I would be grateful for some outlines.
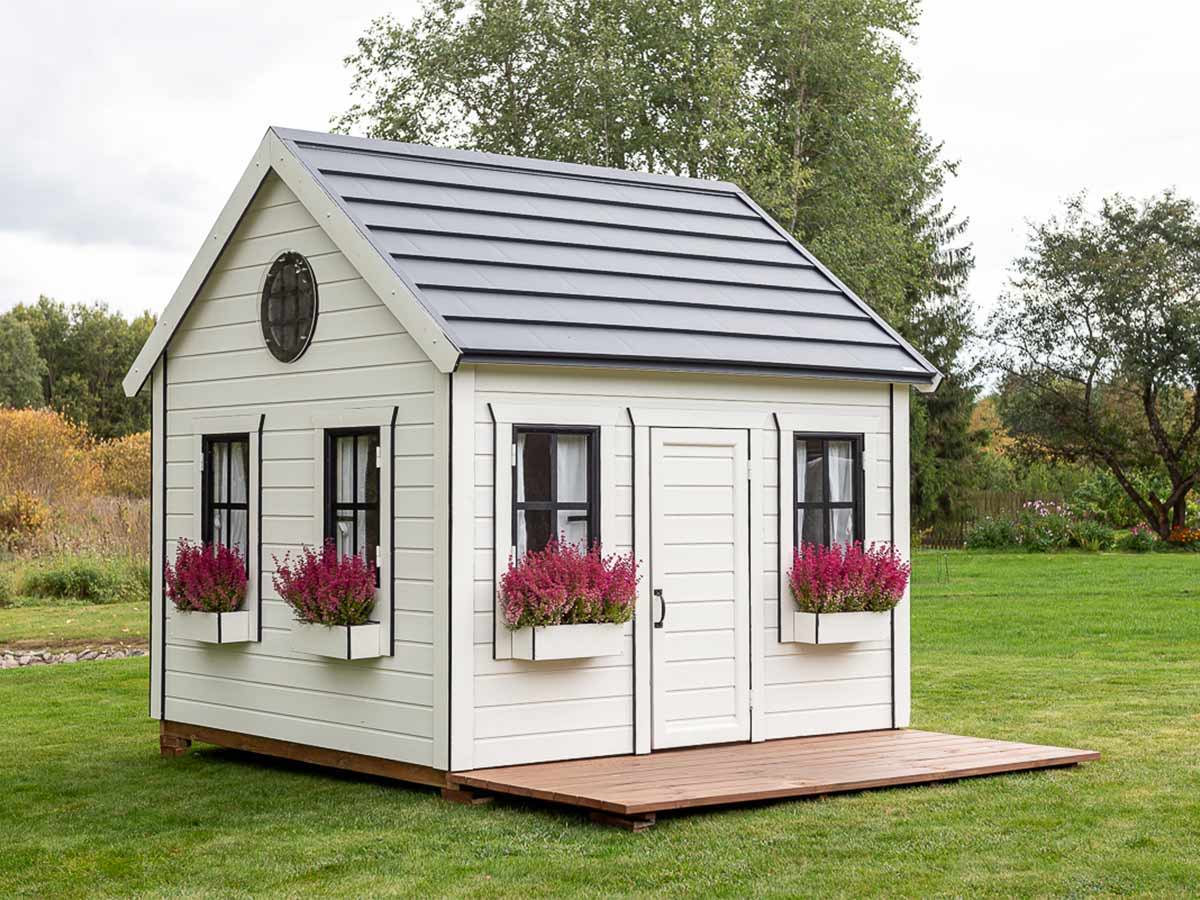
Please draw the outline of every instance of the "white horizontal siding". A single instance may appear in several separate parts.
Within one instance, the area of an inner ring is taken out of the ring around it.
[[[829,431],[846,430],[840,422],[870,420],[868,490],[872,492],[867,539],[885,540],[890,535],[888,462],[886,458],[888,419],[888,386],[774,378],[730,377],[479,366],[476,375],[474,580],[475,640],[475,767],[633,752],[633,627],[622,657],[543,663],[493,659],[493,527],[500,536],[500,558],[507,556],[509,522],[493,523],[493,433],[487,403],[573,405],[593,415],[606,410],[618,413],[615,435],[616,491],[601,502],[615,505],[616,534],[603,536],[606,550],[629,550],[633,536],[632,435],[625,409],[688,408],[742,416],[748,411],[763,414],[762,444],[764,448],[762,577],[764,604],[764,726],[770,738],[890,726],[891,652],[886,644],[820,649],[816,655],[801,646],[778,643],[779,541],[778,452],[770,413],[819,415]],[[787,515],[791,500],[782,503]]]
[[[166,718],[425,765],[434,765],[435,712],[441,709],[434,687],[435,538],[438,527],[434,499],[435,445],[434,394],[442,377],[291,192],[272,175],[243,220],[168,348],[167,495],[168,558],[180,537],[199,537],[199,523],[194,521],[194,418],[243,413],[266,414],[263,444],[263,642],[212,648],[183,641],[167,645]],[[273,558],[313,542],[320,526],[314,520],[313,417],[357,406],[398,407],[395,447],[395,656],[350,663],[295,654],[289,647],[290,611],[272,588]],[[267,267],[284,250],[296,250],[308,256],[318,281],[319,318],[312,345],[297,363],[280,364],[265,350],[259,325],[259,291]]]

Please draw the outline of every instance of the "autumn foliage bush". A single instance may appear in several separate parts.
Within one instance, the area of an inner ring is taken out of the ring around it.
[[[232,612],[239,608],[245,596],[248,580],[245,564],[239,550],[222,545],[196,544],[183,539],[178,544],[174,564],[168,564],[165,575],[167,595],[179,611]]]
[[[789,580],[792,593],[802,611],[824,613],[891,610],[900,602],[909,579],[910,565],[901,561],[891,546],[872,543],[865,548],[861,542],[856,541],[847,545],[836,544],[830,547],[807,543],[795,549]]]
[[[282,561],[274,557],[276,568],[273,582],[276,592],[293,610],[298,620],[303,623],[333,626],[354,626],[367,624],[373,606],[376,583],[376,572],[361,555],[346,555],[339,560],[334,542],[327,540],[319,553],[309,546],[303,547],[298,559],[292,562],[288,553]]]
[[[511,629],[533,626],[590,623],[622,623],[631,620],[635,606],[638,580],[637,564],[632,554],[603,556],[598,545],[587,551],[566,541],[552,540],[543,551],[530,551],[519,561],[511,561],[501,580],[500,594],[505,623]]]
[[[87,431],[53,410],[0,409],[0,549],[36,556],[83,553],[110,556],[146,557],[149,543],[150,434],[146,432],[108,441],[95,441]]]

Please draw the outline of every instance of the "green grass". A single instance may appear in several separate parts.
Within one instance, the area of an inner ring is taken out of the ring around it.
[[[18,606],[0,608],[0,646],[47,647],[73,646],[85,643],[111,643],[144,644],[148,636],[149,614],[146,599],[140,602],[94,605],[75,603],[55,603],[22,601]]]
[[[207,748],[170,761],[158,758],[154,723],[147,720],[145,659],[0,672],[0,798],[0,895],[372,895],[595,896],[660,893],[685,896],[791,895],[1191,895],[1200,881],[1200,560],[1191,555],[1063,555],[923,553],[917,557],[914,590],[914,726],[1099,749],[1105,758],[1074,770],[1032,773],[668,818],[642,836],[591,826],[579,815],[509,803],[474,809],[445,804],[431,793]]]

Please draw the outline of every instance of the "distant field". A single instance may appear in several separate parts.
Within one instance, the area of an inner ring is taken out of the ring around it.
[[[1103,760],[1077,768],[665,818],[641,836],[592,826],[582,816],[509,802],[475,809],[445,804],[434,793],[208,748],[168,761],[157,756],[156,724],[146,719],[147,663],[140,659],[0,672],[0,797],[0,894],[156,896],[624,896],[1065,896],[1098,895],[1194,896],[1200,875],[1200,559],[1192,554],[979,554],[950,551],[917,554],[913,598],[914,726],[928,729],[1098,749]]]

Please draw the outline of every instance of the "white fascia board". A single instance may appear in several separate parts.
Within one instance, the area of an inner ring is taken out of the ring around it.
[[[811,253],[743,191],[739,187],[736,191],[737,196],[820,272],[826,277],[863,311],[921,366],[926,370],[924,374],[933,376],[932,381],[927,384],[918,384],[918,390],[923,393],[933,393],[943,377],[941,372],[913,347],[874,310]],[[914,371],[914,376],[922,374]]]
[[[402,325],[443,373],[453,371],[461,354],[409,287],[372,245],[356,223],[352,222],[306,167],[273,131],[269,129],[197,254],[124,379],[123,386],[126,396],[135,396],[147,380],[154,365],[190,307],[268,173],[275,171]]]
[[[187,311],[238,224],[270,168],[268,136],[263,139],[205,240],[124,379],[123,386],[126,396],[135,396],[149,377],[154,365]]]

